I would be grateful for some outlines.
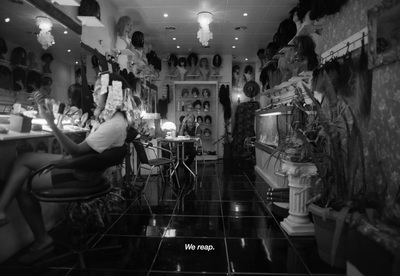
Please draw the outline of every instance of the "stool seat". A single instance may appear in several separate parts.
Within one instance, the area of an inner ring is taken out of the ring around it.
[[[32,190],[33,194],[38,200],[46,202],[66,202],[87,201],[92,199],[97,198],[110,192],[113,188],[111,184],[106,178],[102,178],[99,183],[94,186],[79,188],[58,188],[54,187],[48,188],[44,188]]]

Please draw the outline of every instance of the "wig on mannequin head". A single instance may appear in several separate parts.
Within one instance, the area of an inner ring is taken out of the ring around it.
[[[96,0],[82,0],[78,9],[78,15],[81,16],[94,16],[98,19],[100,20],[100,6]]]
[[[213,66],[218,68],[220,67],[222,63],[222,59],[220,55],[219,54],[215,54],[217,55],[214,55],[212,62]]]
[[[135,31],[132,35],[132,37],[131,41],[132,45],[136,48],[143,48],[144,46],[144,35],[143,33],[139,31]]]
[[[178,59],[176,55],[175,54],[171,54],[169,57],[168,62],[168,66],[171,67],[171,66],[176,67],[178,64]]]
[[[202,58],[201,58],[199,62],[201,68],[203,65],[204,64],[206,69],[209,69],[209,63],[208,58],[204,57]]]
[[[191,66],[196,66],[198,62],[198,57],[196,53],[190,53],[187,58],[188,65]],[[193,65],[192,63],[193,60]]]
[[[308,70],[312,70],[316,67],[318,66],[318,60],[317,55],[315,52],[315,47],[316,47],[315,43],[310,36],[302,35],[302,36],[298,36],[294,38],[295,52],[296,52],[295,59],[297,59],[297,61],[301,61],[306,59],[308,63],[307,67]]]
[[[26,50],[24,48],[20,47],[15,47],[17,48],[14,48],[11,54],[10,61],[11,65],[15,66],[17,65],[21,65],[26,66],[27,56]]]
[[[121,17],[120,17],[116,25],[116,29],[117,33],[118,36],[122,36],[124,33],[125,26],[130,23],[131,23],[131,18],[128,16],[123,16]]]
[[[39,89],[41,85],[41,78],[42,78],[40,73],[36,71],[32,70],[31,69],[28,73],[27,78],[27,86],[26,91],[29,93],[33,92],[35,90]]]
[[[178,66],[186,67],[187,65],[187,59],[184,57],[180,57],[178,61]]]

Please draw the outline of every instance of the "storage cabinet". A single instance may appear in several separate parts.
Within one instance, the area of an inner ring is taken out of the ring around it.
[[[217,160],[218,144],[220,144],[215,142],[218,140],[218,108],[219,104],[218,99],[218,81],[175,81],[174,84],[175,97],[174,104],[174,117],[176,124],[178,130],[183,119],[186,115],[190,114],[194,115],[201,131],[200,137],[202,142],[203,153],[203,157],[197,156],[201,161],[204,156],[205,160]]]

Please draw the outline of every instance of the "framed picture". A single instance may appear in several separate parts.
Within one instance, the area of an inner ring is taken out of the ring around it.
[[[369,45],[368,49],[369,69],[396,61],[396,60],[400,60],[400,22],[399,18],[400,12],[400,0],[383,0],[382,3],[374,7],[368,11],[368,21]]]

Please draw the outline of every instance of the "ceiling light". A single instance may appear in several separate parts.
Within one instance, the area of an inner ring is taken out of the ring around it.
[[[66,30],[65,29],[64,34],[68,34],[68,31]]]
[[[70,48],[69,50],[68,48],[67,52],[71,52]]]
[[[203,46],[208,46],[209,42],[213,37],[213,33],[210,31],[209,24],[213,21],[212,14],[213,13],[208,12],[204,11],[206,12],[202,12],[198,13],[198,22],[200,26],[199,30],[197,33],[197,37]]]
[[[180,47],[178,44],[177,46],[178,50]]]
[[[54,44],[54,38],[51,33],[51,30],[53,26],[51,19],[47,17],[42,16],[38,16],[37,18],[36,16],[36,24],[40,29],[40,31],[37,37],[38,41],[42,46],[42,48],[46,50],[49,47],[53,44]]]
[[[244,13],[243,16],[245,16],[245,17],[249,15],[246,13]]]
[[[6,18],[5,21],[6,23],[10,22],[10,18]]]
[[[238,40],[238,37],[235,37],[235,40]]]
[[[163,16],[166,18],[167,16],[168,18],[168,14],[166,12]]]
[[[175,36],[173,39],[174,40],[176,40]]]
[[[237,46],[232,46],[233,49],[237,48],[235,47]]]
[[[245,61],[248,61],[248,58],[245,58]]]
[[[76,61],[75,64],[78,64],[78,61]]]

